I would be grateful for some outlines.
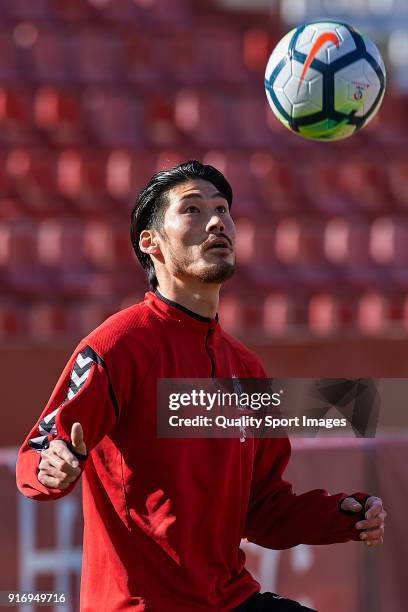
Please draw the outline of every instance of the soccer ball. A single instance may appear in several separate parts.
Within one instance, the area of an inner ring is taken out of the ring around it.
[[[318,21],[305,24],[289,32],[278,44],[270,56],[265,72],[265,86],[267,98],[275,115],[286,127],[304,137],[310,139],[332,141],[348,137],[367,124],[376,114],[380,106],[384,95],[386,83],[386,73],[384,64],[379,51],[372,41],[349,25],[335,21]]]

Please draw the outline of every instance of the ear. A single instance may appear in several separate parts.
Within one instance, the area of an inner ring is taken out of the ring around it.
[[[160,255],[161,253],[158,240],[156,233],[152,230],[143,230],[140,235],[139,242],[139,247],[141,251],[150,255]]]

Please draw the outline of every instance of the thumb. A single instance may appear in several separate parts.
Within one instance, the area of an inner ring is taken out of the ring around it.
[[[341,505],[341,507],[344,511],[359,512],[362,510],[362,506],[358,501],[351,497],[349,497],[344,499]]]
[[[84,441],[83,430],[81,424],[77,422],[72,425],[71,434],[71,442],[73,450],[79,454],[86,455],[87,451],[86,446]]]

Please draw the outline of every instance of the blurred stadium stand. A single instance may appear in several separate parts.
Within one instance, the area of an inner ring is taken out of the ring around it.
[[[78,497],[38,507],[16,494],[13,471],[15,450],[39,415],[75,343],[114,312],[142,299],[147,284],[130,246],[129,215],[138,192],[155,171],[194,157],[218,167],[232,183],[235,196],[232,210],[237,224],[237,274],[224,287],[219,311],[222,325],[254,348],[272,377],[407,376],[408,316],[408,6],[405,0],[37,0],[0,0],[0,344],[4,421],[13,425],[0,429],[0,468],[6,520],[0,521],[1,537],[5,552],[0,569],[1,589],[15,587],[67,589],[68,574],[74,570],[73,594],[78,587],[80,533],[69,542],[55,541],[48,526],[68,522],[73,533]],[[325,449],[309,439],[289,469],[301,490],[321,486],[358,491],[362,482],[385,497],[394,521],[390,526],[390,544],[374,561],[358,553],[355,546],[301,548],[280,552],[246,546],[250,566],[258,570],[264,588],[276,588],[307,603],[310,592],[330,612],[404,612],[407,599],[406,548],[401,537],[405,524],[406,441],[391,441],[362,451],[359,439],[346,454],[342,448]],[[352,139],[329,145],[303,141],[283,128],[269,109],[263,87],[265,65],[272,49],[285,32],[299,22],[323,15],[349,20],[375,38],[386,60],[389,82],[382,110],[369,126]],[[37,528],[33,523],[35,512],[41,513]],[[56,581],[51,571],[58,567]]]
[[[100,322],[100,313],[114,311],[132,299],[140,299],[144,291],[143,275],[132,254],[128,238],[129,212],[138,191],[154,171],[193,156],[220,167],[231,181],[235,194],[233,211],[240,230],[237,278],[224,289],[225,326],[245,339],[253,340],[302,332],[322,337],[346,331],[365,334],[398,329],[406,334],[406,309],[390,306],[390,289],[402,305],[408,295],[406,234],[408,205],[407,98],[398,76],[407,43],[398,45],[402,55],[396,54],[394,21],[384,17],[386,10],[406,13],[404,3],[367,0],[364,15],[360,3],[338,3],[336,16],[342,17],[341,4],[349,19],[384,27],[376,37],[389,61],[390,83],[381,113],[358,137],[325,147],[296,138],[279,125],[268,108],[262,85],[265,64],[270,51],[288,26],[284,21],[312,17],[333,3],[295,1],[243,3],[235,2],[111,0],[19,2],[8,0],[1,3],[0,60],[0,279],[3,289],[2,312],[15,312],[14,319],[31,321],[30,325],[6,324],[8,339],[30,332],[38,339],[47,319],[56,336],[75,333],[75,318],[69,315],[82,302],[90,328]],[[364,324],[364,313],[376,308],[365,296],[370,288],[384,305],[377,312],[378,326]],[[256,314],[243,316],[256,303]],[[242,316],[234,316],[234,300]],[[60,311],[57,326],[53,307]]]

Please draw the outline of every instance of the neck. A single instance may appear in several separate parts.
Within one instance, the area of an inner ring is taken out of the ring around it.
[[[161,282],[157,289],[164,297],[179,304],[192,311],[204,317],[214,318],[217,312],[219,299],[220,284],[205,284],[202,282],[197,282],[193,287],[191,283],[187,285],[178,279],[172,279],[168,282]]]

